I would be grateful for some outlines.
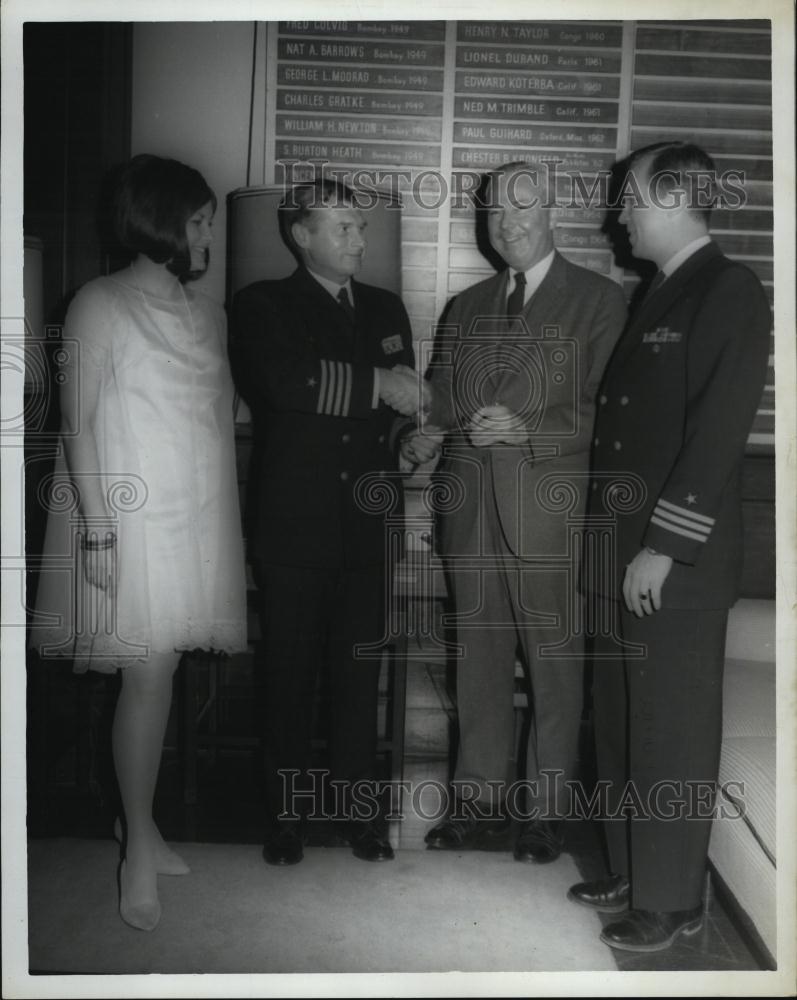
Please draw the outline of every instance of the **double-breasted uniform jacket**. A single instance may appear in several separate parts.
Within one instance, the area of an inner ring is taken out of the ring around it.
[[[763,390],[770,346],[771,314],[763,288],[751,270],[726,258],[713,242],[698,250],[643,302],[631,320],[609,364],[599,397],[592,462],[594,478],[589,507],[590,517],[616,517],[616,558],[613,566],[594,566],[589,572],[590,590],[618,598],[625,566],[646,545],[675,559],[662,591],[664,608],[730,608],[738,595],[742,559],[741,468],[746,440]],[[636,487],[622,481],[628,472],[638,477]]]
[[[520,323],[505,320],[509,270],[466,289],[454,301],[445,322],[440,363],[432,371],[433,405],[430,422],[452,430],[438,471],[456,476],[462,483],[462,504],[441,518],[441,549],[444,555],[482,555],[489,549],[485,536],[485,512],[495,508],[508,548],[519,558],[563,554],[567,543],[567,518],[584,511],[588,489],[586,481],[597,391],[604,369],[627,316],[625,301],[619,286],[606,277],[573,264],[557,253],[547,274],[522,311]],[[475,447],[469,443],[465,428],[477,408],[498,403],[521,415],[530,438],[522,443]],[[563,494],[541,479],[550,473],[571,481],[576,504],[560,503]]]
[[[342,308],[302,266],[286,279],[257,282],[238,292],[234,298],[231,351],[238,389],[252,409],[255,428],[255,451],[260,469],[252,552],[258,559],[272,564],[326,568],[354,568],[383,563],[386,549],[384,514],[371,512],[355,498],[355,487],[362,474],[396,471],[395,431],[401,419],[381,401],[374,407],[374,368],[415,364],[410,325],[402,300],[389,291],[351,280],[355,318],[354,328]]]

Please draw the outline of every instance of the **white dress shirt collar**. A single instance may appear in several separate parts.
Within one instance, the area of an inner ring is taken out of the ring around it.
[[[551,250],[549,254],[525,272],[526,282],[524,301],[524,306],[539,287],[546,276],[553,262],[555,251]],[[511,293],[515,285],[515,275],[517,272],[513,269],[508,270],[507,297]]]
[[[339,293],[341,288],[346,288],[350,301],[353,306],[353,296],[351,286],[351,279],[349,279],[342,285],[321,276],[307,268],[309,274],[337,301]]]
[[[712,242],[710,235],[707,234],[696,239],[688,244],[671,257],[660,269],[666,277],[670,276],[698,250]]]

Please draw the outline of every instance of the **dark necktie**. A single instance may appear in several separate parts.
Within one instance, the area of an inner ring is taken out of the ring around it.
[[[524,272],[516,272],[515,277],[515,285],[507,301],[507,317],[515,317],[523,311],[526,285],[526,277]]]
[[[645,294],[643,302],[651,298],[666,280],[666,276],[664,272],[660,270],[658,270]]]
[[[355,319],[354,309],[350,300],[347,288],[342,286],[339,291],[337,299],[348,319],[351,324],[354,325]]]

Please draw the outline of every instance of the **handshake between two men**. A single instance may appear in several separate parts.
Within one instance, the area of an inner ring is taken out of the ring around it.
[[[405,433],[401,441],[401,456],[413,465],[426,463],[438,454],[446,432],[445,428],[427,422],[422,418],[431,411],[432,387],[415,370],[405,365],[398,364],[393,369],[380,369],[380,399],[404,416],[419,418],[420,425]],[[475,447],[487,447],[499,444],[522,444],[528,442],[528,431],[521,416],[501,404],[484,405],[474,412],[465,430],[470,443]]]

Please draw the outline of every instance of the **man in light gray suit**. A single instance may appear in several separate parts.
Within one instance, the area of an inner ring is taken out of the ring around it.
[[[486,213],[489,242],[508,268],[458,295],[446,319],[443,347],[431,371],[433,406],[428,425],[448,432],[439,471],[461,485],[462,503],[441,521],[441,547],[455,604],[458,641],[464,648],[457,670],[459,745],[454,784],[455,806],[446,820],[427,833],[426,844],[433,849],[493,849],[506,844],[513,815],[523,820],[514,850],[518,861],[553,862],[563,847],[561,820],[568,813],[565,782],[574,776],[583,696],[583,645],[577,585],[580,536],[576,526],[585,506],[589,456],[599,380],[626,318],[625,299],[616,282],[568,262],[553,249],[551,205],[543,178],[530,164],[512,163],[489,175],[481,210]],[[526,755],[526,782],[516,785],[514,699],[517,654],[527,677],[532,719]],[[434,434],[409,438],[403,452],[427,459],[436,442]],[[525,803],[514,793],[527,792]]]

